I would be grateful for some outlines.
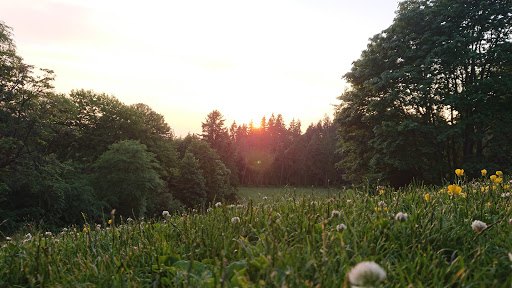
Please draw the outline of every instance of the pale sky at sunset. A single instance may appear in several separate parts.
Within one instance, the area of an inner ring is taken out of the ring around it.
[[[294,116],[302,121],[303,131],[310,123],[319,121],[326,113],[332,117],[332,104],[338,104],[336,97],[342,93],[346,85],[340,77],[351,69],[351,63],[359,57],[370,37],[386,28],[392,23],[398,0],[267,0],[250,1],[236,0],[129,1],[123,0],[0,0],[0,19],[12,28],[19,54],[29,64],[54,70],[56,74],[55,88],[57,92],[69,93],[71,89],[84,89],[113,95],[126,104],[145,103],[163,116],[178,136],[201,132],[201,123],[210,111],[217,109],[224,115],[228,126],[235,120],[239,124],[253,121],[258,124],[263,116],[281,113],[288,124]]]

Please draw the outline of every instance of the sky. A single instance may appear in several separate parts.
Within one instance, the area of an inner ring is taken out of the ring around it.
[[[239,124],[253,122],[257,125],[264,115],[267,119],[273,114],[282,114],[286,124],[294,118],[301,120],[303,132],[308,125],[333,114],[333,105],[340,104],[337,98],[348,86],[341,76],[350,71],[352,62],[358,59],[368,43],[368,39],[391,25],[399,0],[260,0],[256,1],[234,0],[149,0],[143,1],[115,0],[0,0],[0,19],[12,28],[19,55],[29,64],[53,70],[56,74],[55,91],[68,94],[72,89],[85,89],[114,96],[126,104],[145,103],[158,113],[162,114],[177,136],[185,136],[189,133],[201,133],[201,123],[212,110],[219,110],[224,116],[228,127],[234,120]]]

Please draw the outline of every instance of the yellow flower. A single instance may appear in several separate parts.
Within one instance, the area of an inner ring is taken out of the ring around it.
[[[455,171],[456,175],[460,177],[463,176],[464,172],[464,170],[462,169],[456,169]]]
[[[456,185],[450,185],[449,184],[448,189],[451,192],[449,193],[456,194],[460,194],[462,189],[462,188]]]
[[[428,193],[424,195],[426,201],[429,202],[429,194]]]
[[[108,224],[112,224],[112,220],[110,218],[108,221]]]
[[[491,204],[489,201],[487,204],[490,208]]]
[[[496,178],[494,182],[497,184],[502,182],[503,180],[503,178],[499,177],[500,178]]]
[[[502,177],[503,173],[502,171],[496,171],[496,175]]]
[[[497,177],[496,175],[491,175],[490,178],[491,181],[495,182],[495,181]]]
[[[385,190],[381,189],[380,188],[379,193],[381,195],[385,193]]]
[[[482,177],[483,175],[484,177],[487,173],[487,170],[485,169],[481,170]]]
[[[464,199],[465,198],[467,197],[467,193],[461,193],[461,195]]]

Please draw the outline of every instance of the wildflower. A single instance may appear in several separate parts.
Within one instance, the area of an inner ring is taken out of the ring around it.
[[[265,196],[263,197],[263,201],[265,201],[269,198],[266,196]]]
[[[235,208],[235,205],[231,204],[230,206],[229,204],[229,208]]]
[[[97,224],[96,227],[97,230],[100,230],[101,228],[101,224]]]
[[[493,181],[497,184],[502,183],[503,179],[504,178],[499,177],[497,178]]]
[[[281,218],[281,214],[280,213],[276,213],[275,216],[278,220],[279,219]]]
[[[502,192],[501,197],[509,197],[510,195],[510,193],[508,192],[507,193],[503,193]]]
[[[449,185],[448,188],[449,192],[453,194],[457,194],[457,195],[461,193],[462,188],[456,185]]]
[[[222,204],[221,202],[217,202],[216,204],[215,202],[215,207],[219,208],[220,206],[221,208]]]
[[[462,169],[456,169],[455,171],[456,175],[460,177],[463,176],[464,172],[464,170]]]
[[[348,275],[349,279],[352,284],[361,287],[374,287],[379,282],[386,278],[386,272],[376,263],[372,261],[365,261],[358,264],[349,271]]]
[[[467,196],[467,193],[461,193],[460,195],[464,198],[468,197]]]
[[[340,224],[336,226],[336,230],[339,232],[343,231],[343,230],[347,229],[347,226],[344,224]]]
[[[481,171],[481,175],[484,176],[486,176],[487,172],[487,170],[486,169],[482,169]]]
[[[113,224],[112,223],[112,219],[109,219],[108,222],[109,225]]]
[[[487,204],[490,208],[491,204],[489,201]]]
[[[238,217],[233,217],[231,220],[232,223],[235,224],[239,223],[240,222],[240,218]]]
[[[128,217],[126,221],[129,222],[133,222],[133,219],[130,217]]]
[[[428,203],[430,198],[428,193],[424,195],[425,200],[426,200]]]
[[[490,178],[491,181],[494,182],[496,181],[497,177],[496,175],[491,175]]]
[[[408,216],[408,214],[406,213],[399,212],[395,217],[396,220],[401,221],[406,221]]]
[[[163,211],[162,214],[163,217],[171,217],[170,213],[168,212],[170,211],[165,210],[167,211]]]
[[[31,233],[27,233],[25,236],[25,237],[27,240],[31,240],[32,238],[32,237]]]
[[[504,176],[503,175],[503,172],[501,171],[496,171],[496,175],[500,177]]]
[[[340,211],[339,211],[334,210],[333,212],[332,210],[331,217],[335,218],[333,217],[338,217],[342,214],[341,213]]]
[[[88,228],[86,227],[85,228],[84,226],[83,231],[85,234],[88,230]]]
[[[11,237],[7,237],[5,238],[7,241],[11,241],[13,239]]]
[[[208,212],[214,211],[213,210],[212,208],[208,208],[207,211]]]
[[[487,228],[486,222],[485,224],[484,222],[477,220],[476,220],[471,224],[472,229],[478,233],[482,232],[483,230]]]
[[[69,230],[67,228],[63,228],[63,232],[67,232]]]
[[[383,201],[381,201],[378,203],[379,207],[385,207],[388,205]]]
[[[52,232],[48,232],[50,231],[44,233],[46,234],[44,235],[48,236],[52,236]]]
[[[346,202],[349,203],[351,203],[353,201],[349,199],[348,198]]]

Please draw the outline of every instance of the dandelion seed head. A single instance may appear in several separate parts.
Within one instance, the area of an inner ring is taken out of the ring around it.
[[[487,224],[479,220],[475,220],[472,224],[471,226],[474,231],[478,233],[482,232],[483,230],[487,228]]]
[[[379,282],[380,282],[386,278],[386,272],[376,263],[372,261],[365,261],[358,264],[352,268],[348,274],[349,279],[352,284],[361,287],[373,287]]]
[[[406,221],[408,216],[408,215],[409,214],[400,212],[396,214],[395,219],[399,221]]]
[[[348,228],[347,227],[346,225],[342,223],[342,224],[337,225],[336,228],[337,231],[340,232]]]

